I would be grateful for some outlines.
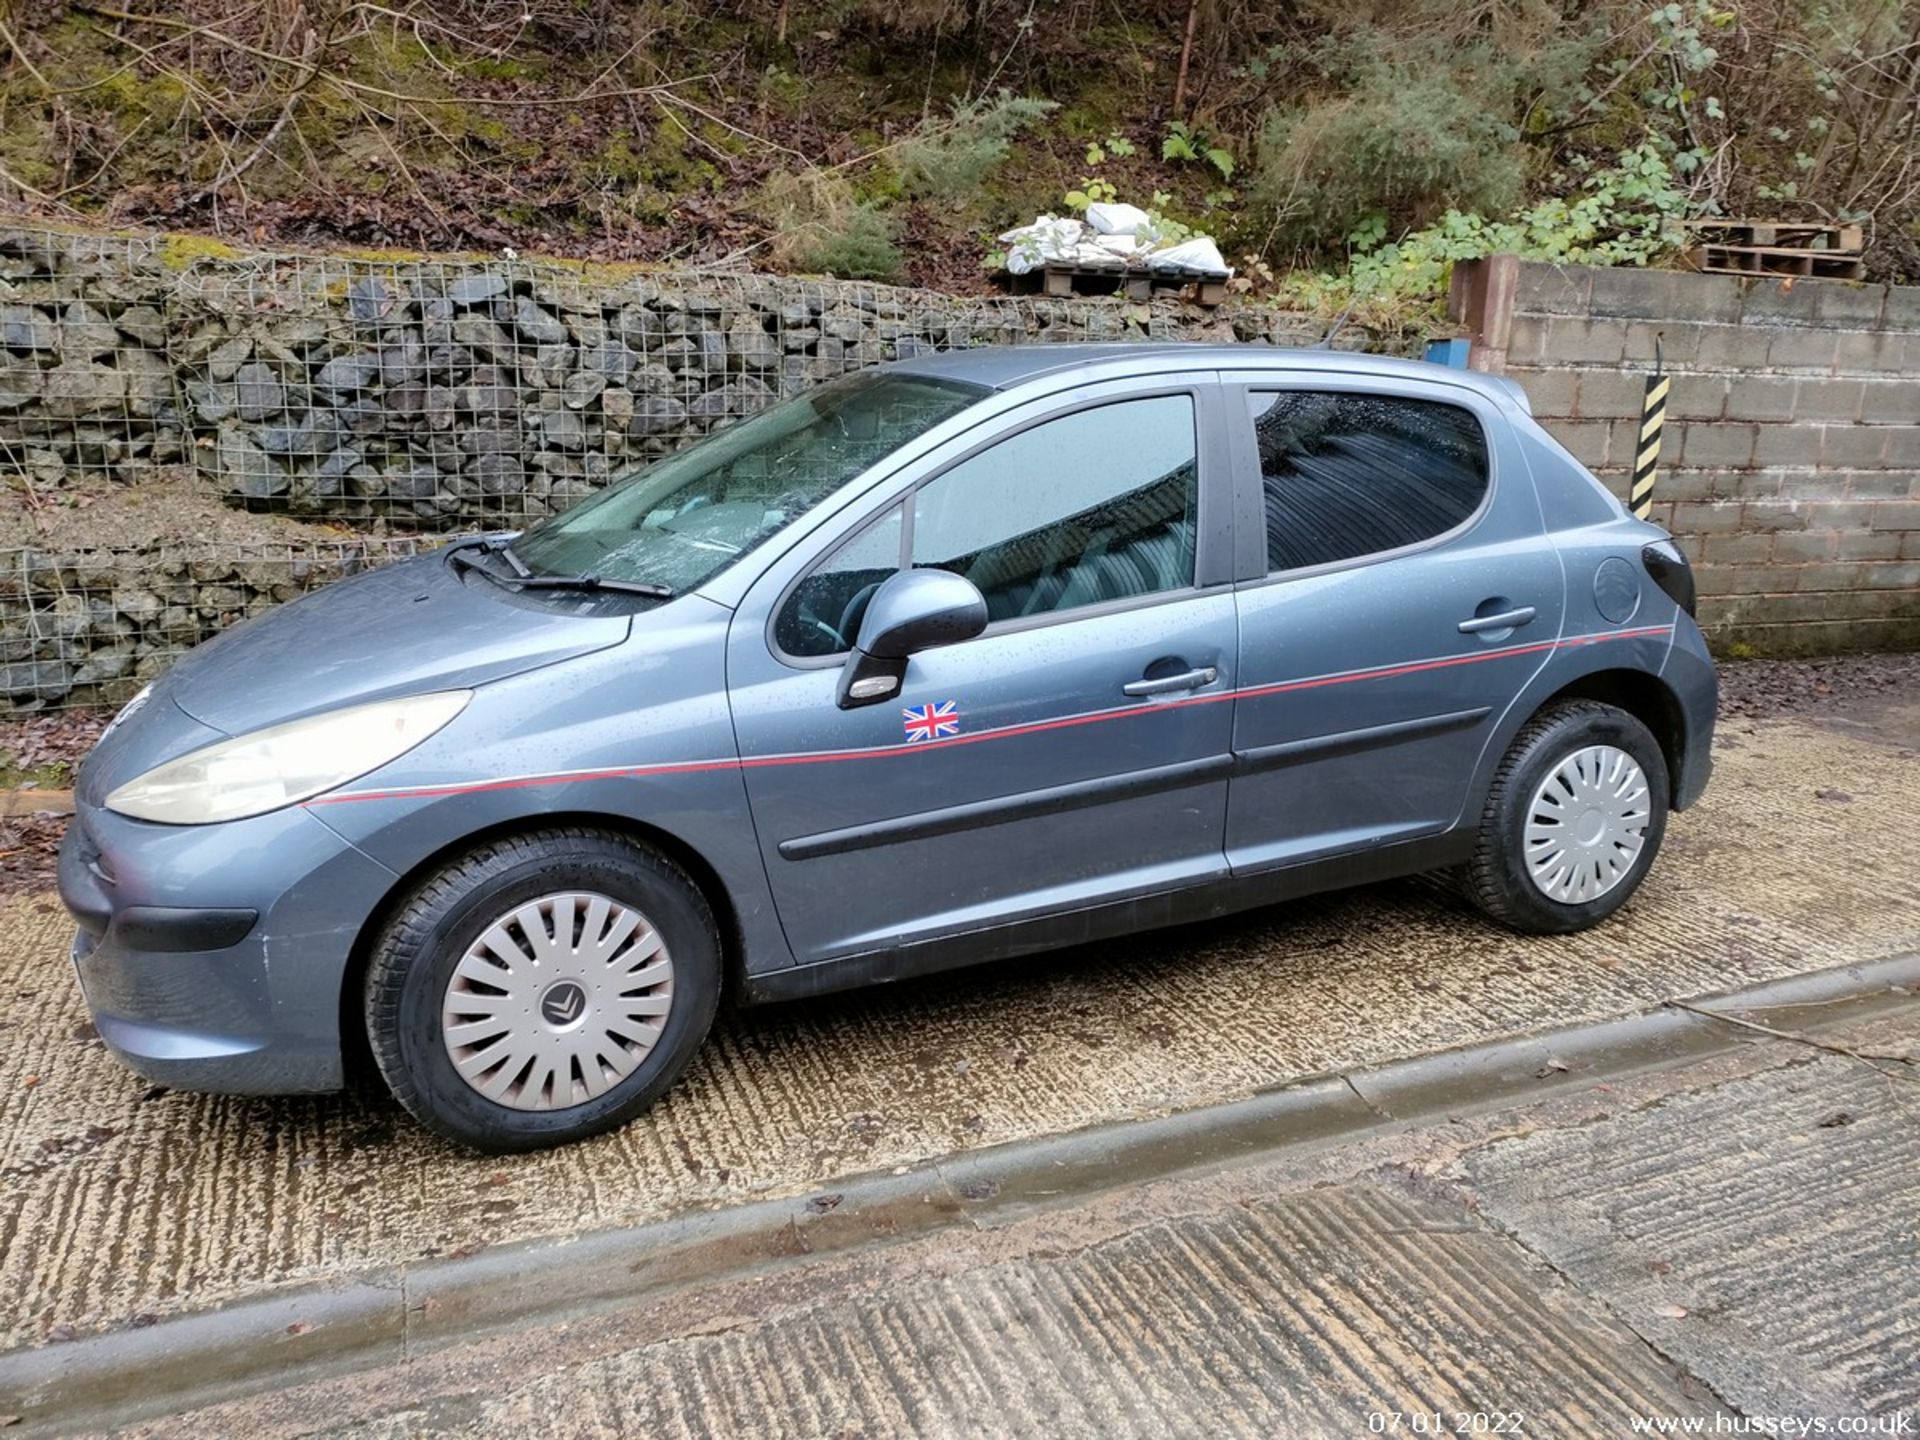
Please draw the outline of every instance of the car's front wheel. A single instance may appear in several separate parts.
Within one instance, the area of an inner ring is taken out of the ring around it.
[[[1667,817],[1668,773],[1661,747],[1642,722],[1624,710],[1595,701],[1571,701],[1548,707],[1523,727],[1500,764],[1484,807],[1474,855],[1463,876],[1468,894],[1485,913],[1517,930],[1538,933],[1565,933],[1589,927],[1616,911],[1636,891],[1659,851]]]
[[[684,1071],[706,1035],[718,1004],[721,972],[720,944],[711,910],[695,883],[669,858],[612,833],[566,828],[503,838],[475,848],[415,887],[384,926],[370,957],[365,992],[366,1031],[381,1074],[397,1099],[421,1122],[450,1139],[491,1152],[523,1151],[569,1142],[625,1124],[650,1106]]]

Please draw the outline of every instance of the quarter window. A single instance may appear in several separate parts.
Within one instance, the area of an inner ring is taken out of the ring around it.
[[[1288,391],[1249,394],[1262,475],[1269,572],[1276,573],[1348,560],[1420,543],[1453,529],[1478,510],[1490,483],[1483,429],[1468,410],[1445,403],[1376,394]]]
[[[827,656],[846,652],[854,643],[868,603],[880,584],[901,566],[903,506],[897,504],[842,545],[802,581],[789,595],[775,623],[775,641],[782,651],[796,657]]]
[[[1175,395],[1116,402],[1043,422],[962,462],[921,488],[914,499],[911,564],[944,569],[970,578],[987,600],[990,622],[1017,619],[1190,587],[1194,579],[1198,498],[1194,407],[1190,395]]]

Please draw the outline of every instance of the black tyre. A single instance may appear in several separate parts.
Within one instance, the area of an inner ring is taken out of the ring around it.
[[[1543,710],[1519,732],[1498,768],[1483,811],[1475,853],[1462,876],[1467,895],[1491,917],[1521,932],[1566,933],[1592,926],[1618,909],[1636,890],[1658,854],[1666,823],[1670,780],[1661,747],[1645,726],[1628,712],[1596,701],[1569,701]]]
[[[558,829],[488,842],[442,868],[405,897],[374,943],[365,986],[366,1033],[380,1073],[399,1102],[422,1123],[449,1139],[492,1153],[524,1151],[570,1142],[625,1124],[648,1108],[685,1070],[710,1029],[721,990],[721,947],[712,912],[695,883],[669,858],[615,834],[585,829]]]

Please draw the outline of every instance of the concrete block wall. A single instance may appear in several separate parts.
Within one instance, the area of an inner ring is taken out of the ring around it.
[[[1701,594],[1700,620],[1723,650],[1798,653],[1920,645],[1920,288],[1556,266],[1498,258],[1456,288],[1456,308],[1476,331],[1476,364],[1519,379],[1545,427],[1624,498],[1636,450],[1645,377],[1659,356],[1673,378],[1652,517],[1675,533],[1695,568]],[[1484,305],[1476,316],[1468,303],[1477,292]]]

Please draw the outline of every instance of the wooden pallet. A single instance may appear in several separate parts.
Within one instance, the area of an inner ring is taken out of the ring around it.
[[[1107,266],[1073,262],[1050,262],[1023,275],[1006,274],[1008,285],[1014,294],[1038,294],[1059,298],[1122,294],[1132,301],[1148,301],[1156,297],[1178,295],[1206,308],[1219,305],[1227,297],[1227,275],[1190,268],[1152,270],[1121,264]]]
[[[1691,247],[1683,253],[1682,260],[1690,269],[1707,273],[1793,276],[1857,280],[1865,278],[1865,263],[1858,254],[1838,254],[1831,251],[1788,247],[1726,246],[1708,244]]]
[[[1811,249],[1858,256],[1864,245],[1864,228],[1857,224],[1827,224],[1814,222],[1733,220],[1714,218],[1696,218],[1679,222],[1702,244],[1746,248],[1770,248]]]
[[[1798,276],[1851,279],[1864,278],[1864,231],[1860,225],[1807,222],[1694,219],[1681,222],[1694,242],[1682,255],[1689,268],[1710,273]]]

